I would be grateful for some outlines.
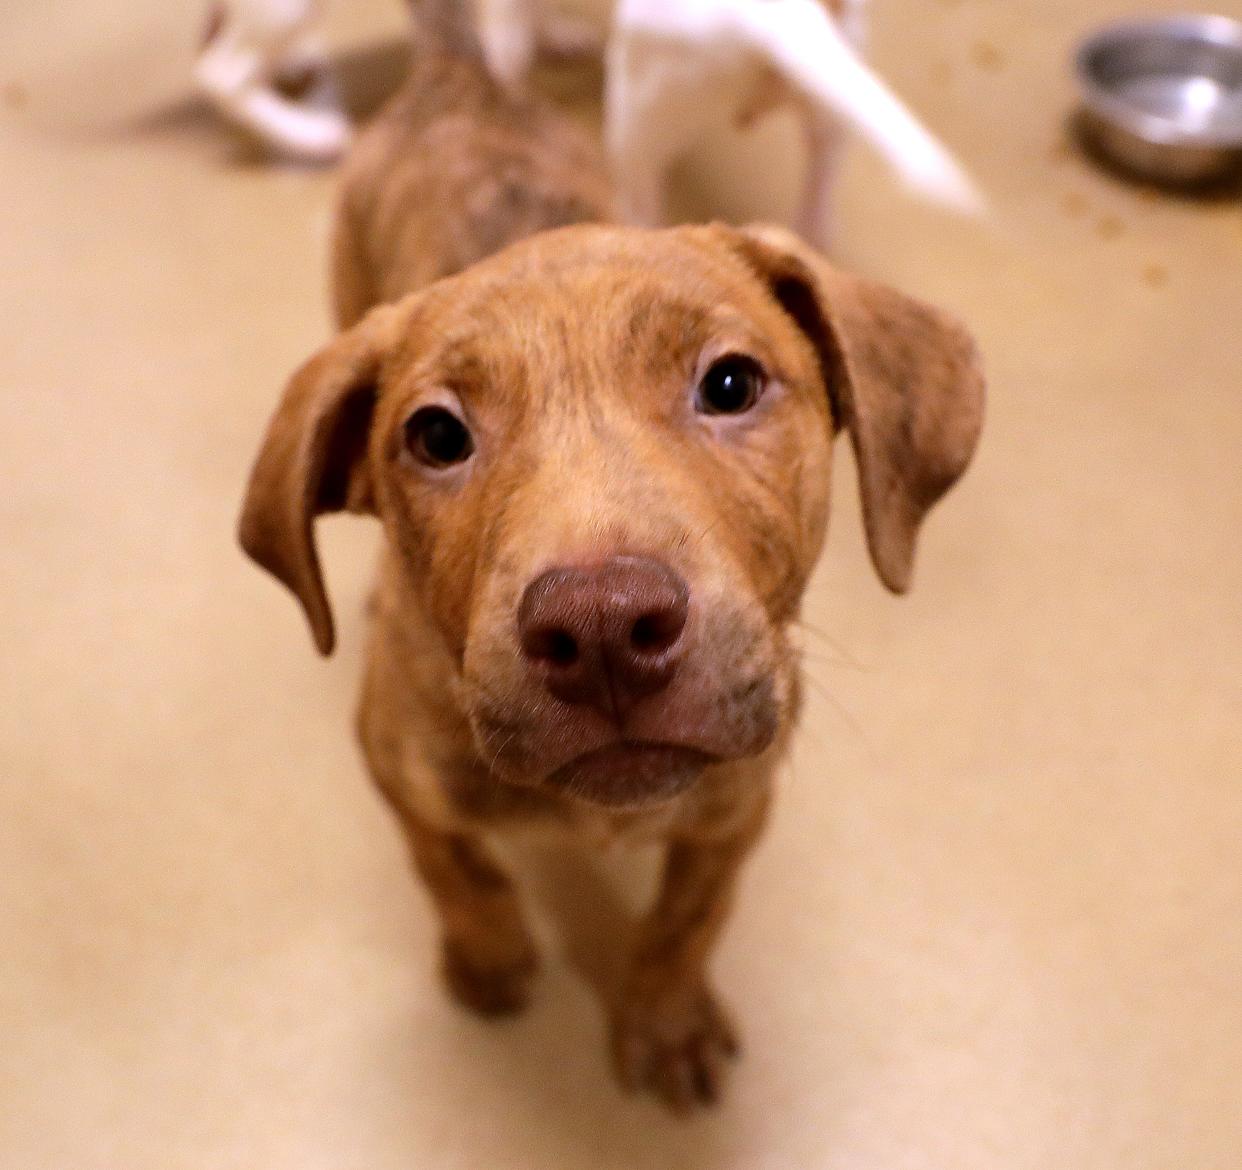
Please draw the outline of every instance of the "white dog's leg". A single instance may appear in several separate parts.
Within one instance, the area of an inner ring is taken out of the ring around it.
[[[657,146],[649,110],[635,108],[625,76],[610,69],[607,74],[605,127],[608,152],[613,174],[618,210],[622,221],[639,226],[658,226],[663,222],[666,170],[670,160]]]
[[[914,191],[970,214],[983,208],[983,200],[960,165],[863,61],[837,24],[815,0],[766,0],[765,4],[741,5],[733,10],[738,21],[737,36],[768,56],[773,66],[804,99],[869,141]]]
[[[540,51],[559,57],[576,57],[596,55],[603,51],[603,39],[591,21],[576,16],[550,11],[543,0],[472,0],[475,20],[491,72],[504,85],[517,86],[525,83]]]
[[[494,76],[505,86],[519,86],[524,84],[534,63],[537,47],[537,30],[540,5],[538,0],[474,0],[474,14],[489,68]]]
[[[842,124],[803,104],[800,114],[806,155],[806,167],[801,198],[794,226],[803,237],[822,251],[829,251],[834,243],[836,227],[835,192],[847,136]],[[867,0],[837,0],[831,5],[836,23],[848,44],[861,53],[866,37],[865,9]]]
[[[835,19],[846,41],[857,51],[861,52],[865,48],[867,30],[865,12],[867,0],[839,0],[831,7],[835,8]]]
[[[805,111],[801,119],[806,152],[806,165],[801,199],[795,221],[795,228],[807,241],[823,251],[829,250],[833,241],[835,222],[833,210],[836,180],[844,144],[844,134],[840,125],[816,113]]]
[[[669,166],[697,140],[715,111],[704,93],[704,80],[694,58],[694,46],[679,38],[632,27],[619,18],[612,31],[607,50],[605,76],[605,138],[623,219],[642,226],[659,226],[664,220],[666,179]]]
[[[214,12],[207,40],[195,65],[195,77],[200,89],[226,118],[287,155],[307,161],[328,162],[338,157],[349,142],[351,130],[347,119],[322,87],[316,95],[319,106],[307,105],[284,96],[275,87],[277,76],[290,67],[310,65],[323,76],[327,70],[326,54],[316,40],[313,23],[317,14],[313,0],[230,0]]]
[[[794,225],[799,234],[822,251],[829,251],[835,239],[836,219],[834,212],[836,184],[848,136],[841,124],[805,106],[800,112],[806,159],[802,194]],[[829,7],[845,41],[861,55],[866,39],[865,0],[833,0]]]
[[[817,111],[801,111],[802,139],[806,145],[806,170],[802,180],[802,193],[794,223],[797,234],[823,252],[830,251],[836,234],[835,198],[837,179],[846,145],[846,133],[841,124]]]
[[[652,156],[643,151],[640,144],[637,149],[615,160],[618,210],[622,221],[636,226],[655,227],[662,226],[665,220],[665,189],[669,160],[663,159],[653,160]]]

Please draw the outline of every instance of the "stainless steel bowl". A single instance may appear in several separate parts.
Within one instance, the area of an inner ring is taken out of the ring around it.
[[[1083,92],[1082,129],[1090,145],[1109,160],[1140,177],[1162,183],[1190,185],[1224,178],[1242,167],[1242,23],[1226,17],[1203,15],[1132,21],[1109,26],[1085,40],[1077,55],[1077,75]]]

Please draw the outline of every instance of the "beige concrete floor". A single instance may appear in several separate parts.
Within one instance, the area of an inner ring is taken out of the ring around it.
[[[991,415],[977,467],[928,527],[916,591],[905,601],[885,596],[866,566],[848,461],[841,461],[833,541],[809,598],[811,701],[774,825],[754,862],[717,971],[744,1024],[749,1049],[720,1112],[687,1124],[613,1091],[596,999],[570,959],[612,925],[620,896],[579,878],[573,859],[534,859],[552,957],[527,1017],[493,1028],[448,1007],[431,973],[433,928],[392,826],[364,781],[348,735],[372,532],[360,521],[324,525],[344,650],[320,664],[292,605],[232,548],[233,511],[258,432],[286,374],[326,332],[324,254],[331,177],[253,165],[183,98],[196,5],[15,0],[6,7],[0,62],[0,189],[3,193],[0,434],[0,1165],[9,1170],[596,1168],[1229,1170],[1242,1164],[1242,328],[1242,204],[1157,200],[1098,175],[1063,145],[1067,51],[1087,25],[1123,11],[1121,0],[875,0],[874,56],[897,87],[969,160],[995,203],[986,224],[961,224],[913,206],[858,152],[841,197],[841,256],[956,309],[977,329],[991,371]],[[701,154],[687,172],[687,206],[742,214],[790,205],[789,126]],[[346,48],[401,28],[395,2],[339,3],[333,35]]]

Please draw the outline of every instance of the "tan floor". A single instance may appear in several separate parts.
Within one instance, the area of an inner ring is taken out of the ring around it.
[[[283,377],[325,333],[324,244],[332,179],[248,164],[182,96],[196,5],[15,0],[5,10],[0,72],[3,310],[0,314],[0,631],[0,1164],[5,1170],[725,1168],[1227,1170],[1242,1165],[1242,328],[1242,205],[1148,199],[1095,173],[1062,145],[1067,51],[1086,26],[1123,10],[1121,0],[876,0],[874,56],[897,87],[970,161],[995,202],[989,223],[967,226],[910,205],[868,157],[854,158],[841,201],[841,252],[849,262],[957,308],[978,330],[992,375],[991,416],[978,467],[929,527],[915,594],[889,599],[868,572],[846,460],[832,544],[809,600],[811,703],[775,823],[754,864],[717,969],[749,1042],[723,1110],[687,1125],[616,1094],[607,1074],[600,1012],[585,981],[554,953],[612,926],[616,899],[543,858],[535,884],[583,895],[542,915],[554,952],[529,1016],[497,1029],[449,1008],[429,970],[433,929],[392,827],[362,778],[349,735],[371,532],[360,522],[325,524],[344,652],[321,665],[291,604],[233,550],[230,529],[246,465]],[[780,125],[690,167],[688,206],[761,211],[760,163],[789,147]],[[400,29],[399,4],[339,2],[334,36],[348,46]],[[787,207],[792,177],[781,168],[766,201]]]

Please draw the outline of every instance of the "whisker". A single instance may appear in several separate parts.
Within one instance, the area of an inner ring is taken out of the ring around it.
[[[513,731],[503,740],[495,752],[489,767],[489,772],[495,770],[495,767],[502,753],[517,736],[517,731]]]
[[[865,751],[872,765],[879,765],[879,755],[874,744],[867,735],[862,725],[856,718],[827,688],[822,681],[809,672],[803,671],[803,680],[815,689],[816,693],[833,709],[844,724],[854,735]]]
[[[799,661],[824,667],[840,669],[864,674],[865,668],[855,662],[832,657],[802,648],[797,651]]]
[[[726,518],[723,514],[715,519],[702,530],[694,535],[694,539],[700,544],[707,540],[724,522]]]
[[[843,643],[823,629],[797,617],[791,624],[801,630],[820,639],[831,650],[840,655],[843,661],[855,669],[862,671],[870,669],[867,665],[861,663],[858,659]]]

